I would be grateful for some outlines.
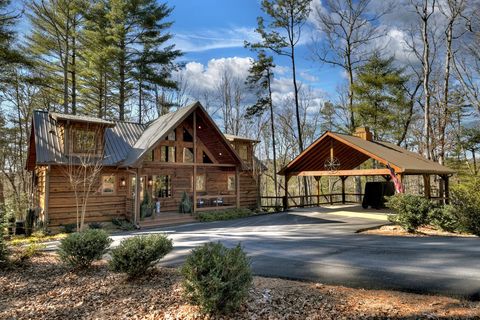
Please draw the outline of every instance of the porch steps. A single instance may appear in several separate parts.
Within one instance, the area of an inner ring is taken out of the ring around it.
[[[163,226],[181,224],[189,223],[197,221],[193,216],[189,214],[171,213],[166,212],[154,217],[147,217],[143,220],[139,222],[140,227],[143,228],[159,226]]]

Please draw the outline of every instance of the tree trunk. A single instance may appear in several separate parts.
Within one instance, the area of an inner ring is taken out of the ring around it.
[[[71,100],[72,106],[71,105],[72,113],[72,114],[76,114],[76,97],[77,95],[76,90],[77,92],[76,83],[76,39],[75,35],[76,29],[76,22],[74,18],[73,25],[73,30],[74,34],[72,37],[72,60],[71,67],[72,65],[71,73],[72,89],[71,96],[72,102]]]
[[[275,197],[278,197],[278,191],[277,170],[276,163],[277,159],[276,154],[276,146],[275,129],[274,120],[273,105],[272,98],[271,81],[271,77],[270,70],[267,70],[267,76],[268,86],[269,96],[270,118],[271,125],[272,139],[273,159],[274,181]]]
[[[143,110],[142,103],[142,83],[143,82],[139,81],[139,93],[138,110],[138,115],[139,113],[138,119],[138,123],[141,124],[142,124],[142,114]]]
[[[69,50],[70,52],[69,44],[68,35],[67,35],[65,43],[66,45],[64,61],[63,70],[64,91],[63,93],[64,99],[63,103],[64,113],[68,113],[68,106],[69,94],[68,90],[69,86],[68,80],[69,58]],[[67,24],[68,26],[68,21]]]
[[[124,119],[125,121],[125,94],[126,76],[125,74],[126,70],[126,54],[125,39],[120,40],[120,46],[119,46],[121,51],[120,55],[119,68],[120,86],[119,87],[119,120],[123,121]]]
[[[430,66],[430,45],[428,35],[428,21],[429,17],[428,10],[428,2],[429,1],[425,0],[423,8],[422,30],[423,50],[423,62],[422,60],[423,67],[423,83],[425,99],[424,112],[424,125],[423,132],[425,139],[425,146],[426,156],[429,161],[432,157],[430,138],[431,125],[430,118],[430,103],[431,97],[429,84],[430,74],[431,73]]]

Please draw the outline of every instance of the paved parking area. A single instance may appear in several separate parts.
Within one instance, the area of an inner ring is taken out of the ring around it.
[[[386,223],[386,211],[366,211],[357,206],[344,207],[299,209],[283,213],[245,218],[236,220],[205,223],[194,223],[189,225],[145,230],[113,237],[117,244],[123,237],[139,233],[167,232],[174,241],[174,250],[162,260],[162,264],[168,266],[179,266],[191,249],[207,241],[219,241],[228,246],[235,246],[238,242],[243,246],[251,259],[254,272],[259,275],[309,280],[324,283],[376,289],[391,289],[417,292],[445,294],[480,299],[480,238],[432,237],[400,237],[356,234],[356,230]]]

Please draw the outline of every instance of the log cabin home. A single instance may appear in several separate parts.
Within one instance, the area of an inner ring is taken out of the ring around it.
[[[258,182],[260,171],[256,167],[254,148],[257,141],[247,138],[223,134],[200,103],[197,102],[160,117],[148,124],[105,120],[91,117],[42,111],[34,111],[27,163],[27,170],[31,171],[34,184],[33,205],[44,225],[53,228],[77,222],[76,200],[86,195],[82,182],[76,197],[71,179],[72,171],[82,166],[98,169],[86,207],[85,222],[105,222],[117,218],[123,218],[141,226],[179,223],[193,221],[195,213],[208,210],[232,208],[257,208],[259,195]],[[186,197],[190,198],[193,215],[180,212],[182,200]],[[160,213],[156,212],[160,204]]]

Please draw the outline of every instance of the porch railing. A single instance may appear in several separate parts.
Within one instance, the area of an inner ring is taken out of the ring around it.
[[[236,208],[236,195],[198,195],[196,200],[197,204],[197,211],[205,211],[217,209],[221,209]]]
[[[280,197],[270,196],[266,196],[260,197],[261,207],[264,209],[285,210],[289,208],[297,208],[310,207],[329,204],[330,205],[342,203],[360,203],[363,196],[363,193],[329,193],[331,194],[311,195],[288,196],[288,198],[284,196]]]

